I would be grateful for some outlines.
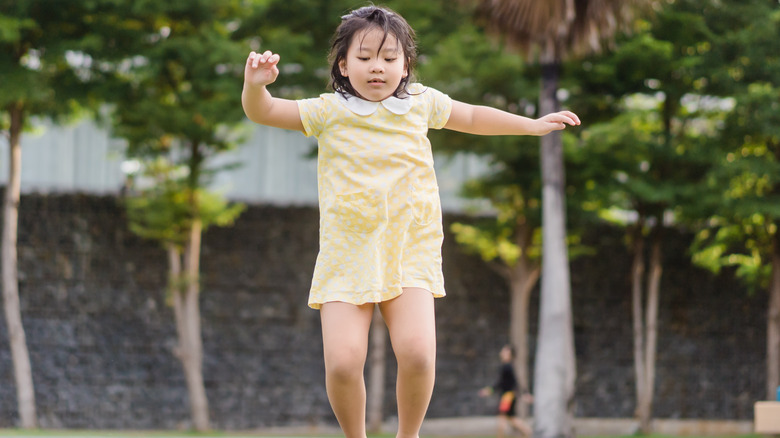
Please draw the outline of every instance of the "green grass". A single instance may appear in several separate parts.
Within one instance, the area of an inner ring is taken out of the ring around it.
[[[88,438],[92,437],[129,438],[171,438],[175,437],[198,438],[231,438],[259,436],[248,434],[231,434],[220,432],[199,433],[195,432],[159,431],[112,431],[90,430],[47,430],[37,429],[33,430],[13,429],[0,429],[0,437],[81,437]]]
[[[53,430],[49,429],[36,429],[32,430],[18,429],[0,429],[0,438],[8,437],[53,438],[61,437],[106,438],[338,438],[340,435],[314,434],[274,434],[255,432],[229,432],[217,431],[205,432],[183,431],[135,430],[88,430],[66,429]],[[381,434],[379,435],[369,435],[369,438],[393,438],[395,434]]]
[[[577,437],[580,438],[766,438],[766,436],[761,434],[732,435],[720,435],[700,436],[686,435],[682,436],[674,435],[665,435],[655,434],[645,435],[637,434],[635,435],[627,435],[597,436]]]
[[[339,435],[308,435],[296,436],[279,434],[273,435],[254,433],[244,433],[210,432],[206,433],[173,431],[110,431],[88,430],[33,430],[11,429],[0,429],[0,437],[30,437],[53,438],[60,437],[111,438],[243,438],[265,437],[294,438],[334,438]],[[715,438],[711,436],[707,437],[663,435],[647,435],[609,436],[592,436],[579,438]],[[746,435],[718,435],[717,438],[765,438],[765,435],[753,434]],[[395,434],[380,434],[378,435],[369,435],[369,438],[393,438]],[[492,436],[484,437],[457,437],[460,438],[495,438]],[[441,437],[428,437],[432,438],[443,438]]]

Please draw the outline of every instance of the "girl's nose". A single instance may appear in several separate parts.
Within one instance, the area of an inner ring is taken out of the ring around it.
[[[374,64],[371,69],[371,72],[374,73],[382,73],[384,72],[384,68],[379,64]]]

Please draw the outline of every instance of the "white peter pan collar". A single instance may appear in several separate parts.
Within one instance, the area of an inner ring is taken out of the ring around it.
[[[401,99],[394,96],[391,96],[379,102],[368,101],[359,97],[347,94],[346,96],[340,92],[336,92],[337,99],[346,107],[357,115],[363,116],[367,116],[376,112],[380,104],[389,111],[397,115],[402,115],[408,113],[411,109],[412,103],[410,98]]]

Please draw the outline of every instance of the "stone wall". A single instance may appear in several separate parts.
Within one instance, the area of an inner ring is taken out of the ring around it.
[[[120,201],[104,197],[34,195],[22,198],[19,235],[19,266],[23,319],[31,356],[39,415],[42,427],[164,429],[189,427],[187,395],[181,368],[172,352],[176,341],[172,312],[165,301],[166,258],[160,246],[130,234]],[[305,305],[317,248],[318,211],[311,208],[250,206],[233,227],[206,231],[202,256],[204,371],[213,425],[219,429],[248,429],[270,426],[335,423],[325,395],[319,315]],[[671,246],[666,249],[661,303],[655,412],[659,418],[752,419],[752,401],[762,398],[765,378],[766,294],[748,295],[743,287],[727,275],[715,276],[689,265],[686,236],[670,236]],[[576,414],[593,417],[631,417],[634,408],[632,346],[628,273],[630,262],[618,231],[605,229],[586,237],[599,254],[572,262],[572,281],[578,375]],[[443,250],[448,297],[436,301],[438,338],[437,381],[428,417],[491,415],[496,400],[478,398],[477,390],[495,380],[498,366],[497,350],[507,341],[508,313],[507,286],[477,258],[463,253],[448,235]],[[13,427],[18,420],[14,382],[5,321],[0,315],[0,427]],[[394,416],[394,362],[388,367],[387,416]],[[532,333],[536,333],[536,295],[532,307]]]

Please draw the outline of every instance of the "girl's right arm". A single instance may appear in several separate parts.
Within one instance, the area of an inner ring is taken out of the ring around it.
[[[535,135],[539,136],[547,134],[552,131],[564,129],[566,124],[574,126],[581,124],[577,115],[569,111],[562,111],[548,114],[538,119],[533,119],[513,114],[487,106],[472,105],[453,100],[450,116],[444,128],[461,132],[480,135]]]
[[[274,98],[265,87],[275,81],[279,73],[277,66],[280,56],[269,51],[259,54],[253,51],[249,54],[245,67],[244,85],[242,95],[242,105],[247,117],[254,122],[265,125],[291,130],[304,131],[303,125],[300,118],[297,102],[293,100]]]

